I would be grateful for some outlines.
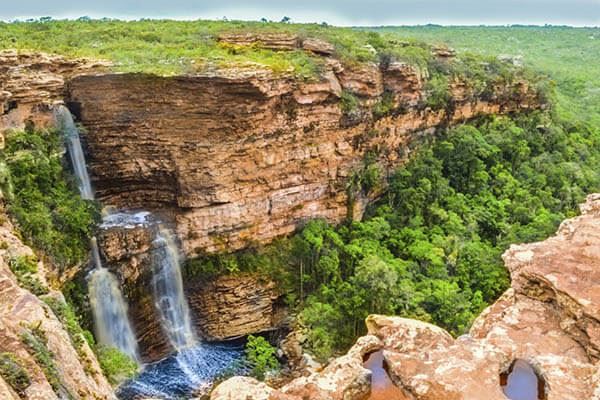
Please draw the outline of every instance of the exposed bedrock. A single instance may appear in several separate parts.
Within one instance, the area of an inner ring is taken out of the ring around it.
[[[502,297],[479,316],[468,334],[455,339],[441,328],[422,322],[403,318],[372,315],[367,318],[368,335],[358,340],[355,348],[366,342],[375,344],[371,347],[382,349],[388,372],[393,382],[411,398],[417,400],[480,400],[507,400],[502,390],[500,376],[509,370],[515,360],[523,360],[531,365],[541,381],[545,400],[600,400],[600,373],[598,352],[600,321],[600,194],[590,195],[581,208],[583,215],[563,222],[556,236],[542,242],[524,245],[513,245],[503,256],[512,277],[512,287]],[[319,399],[340,398],[355,400],[365,399],[360,391],[341,398],[347,385],[343,383],[336,387],[335,377],[346,376],[353,368],[344,361],[355,352],[354,348],[346,355],[337,359],[322,371],[293,381],[277,391],[251,381],[237,382],[237,391],[242,394],[246,389],[260,391],[265,399]],[[325,396],[317,392],[296,393],[288,390],[308,381],[312,382],[336,394]],[[213,400],[243,398],[222,396],[230,385],[227,380],[213,392]],[[356,387],[360,387],[363,378],[358,371],[350,375]],[[283,394],[297,394],[297,397],[284,397]]]
[[[98,197],[103,203],[123,207],[169,209],[175,217],[177,233],[186,255],[191,256],[204,252],[233,251],[254,242],[265,242],[292,232],[306,220],[321,217],[335,223],[350,215],[359,218],[369,199],[378,196],[378,190],[358,194],[349,213],[347,190],[348,177],[362,167],[366,152],[375,153],[383,174],[406,159],[410,151],[409,144],[443,125],[456,123],[482,114],[505,113],[538,106],[535,91],[524,82],[517,82],[509,87],[498,87],[495,94],[486,99],[473,99],[466,95],[469,89],[458,83],[453,84],[454,102],[453,112],[433,111],[422,106],[424,77],[408,64],[392,62],[383,66],[372,64],[351,68],[332,58],[326,58],[326,67],[317,81],[309,82],[274,75],[257,67],[221,70],[200,76],[160,77],[137,74],[111,74],[78,76],[68,83],[69,104],[87,130],[88,160]],[[371,110],[386,92],[398,111],[380,119],[374,118]],[[343,112],[339,98],[343,90],[351,92],[360,100],[359,109]]]
[[[54,102],[63,100],[65,93],[65,82],[78,74],[92,73],[104,70],[107,64],[83,59],[69,59],[59,56],[53,56],[40,53],[31,53],[8,50],[0,50],[0,135],[4,129],[13,128],[22,128],[27,125],[35,125],[39,127],[46,127],[54,124],[51,107]]]

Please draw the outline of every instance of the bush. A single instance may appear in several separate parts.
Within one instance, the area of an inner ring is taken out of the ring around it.
[[[341,95],[340,102],[340,106],[343,113],[345,115],[351,116],[354,115],[359,111],[360,103],[359,99],[351,92],[347,90],[343,90]]]
[[[47,294],[49,290],[40,280],[36,275],[38,270],[37,259],[33,256],[17,256],[19,257],[12,258],[9,263],[11,270],[16,276],[18,284],[23,288],[38,296]]]
[[[425,86],[426,96],[427,96],[425,101],[427,106],[435,110],[445,109],[448,105],[451,98],[449,83],[447,76],[440,74],[435,74],[430,77]]]
[[[104,347],[97,347],[97,356],[102,369],[109,382],[114,385],[117,385],[125,380],[132,378],[138,373],[139,368],[136,362],[116,348]]]
[[[245,351],[247,360],[252,368],[252,374],[258,379],[263,380],[267,372],[273,371],[279,369],[279,362],[275,356],[276,350],[263,336],[253,336],[248,336]]]
[[[98,204],[81,199],[72,176],[66,173],[62,163],[62,139],[57,131],[20,131],[10,133],[7,137],[5,149],[0,158],[6,165],[4,178],[11,183],[3,188],[12,188],[9,196],[4,195],[8,200],[8,210],[18,223],[18,228],[29,243],[51,257],[53,262],[60,267],[78,264],[87,258],[89,247],[89,239],[99,218]]]
[[[4,352],[0,354],[0,374],[6,383],[8,383],[19,396],[24,397],[26,389],[30,386],[31,382],[28,374],[14,354]]]
[[[56,365],[54,358],[54,354],[47,348],[47,338],[45,332],[37,325],[28,325],[21,334],[21,339],[27,348],[28,352],[32,355],[43,372],[47,380],[59,398],[65,397],[69,398],[73,398],[63,384],[60,373]]]

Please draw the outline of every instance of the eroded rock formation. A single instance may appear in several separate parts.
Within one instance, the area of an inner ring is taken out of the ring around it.
[[[394,383],[415,400],[471,400],[475,399],[506,400],[500,385],[500,375],[506,371],[516,359],[529,362],[543,381],[546,400],[600,400],[600,367],[598,353],[600,326],[600,205],[600,194],[590,195],[581,208],[583,215],[563,222],[556,236],[542,242],[524,245],[513,245],[503,256],[512,278],[512,287],[499,300],[480,315],[468,334],[455,339],[441,328],[423,322],[396,317],[369,316],[366,322],[369,334],[358,341],[357,346],[366,341],[373,344],[372,349],[382,349],[388,371]],[[284,387],[298,387],[301,382],[323,382],[325,372],[340,377],[347,373],[349,365],[342,362],[355,351],[351,350],[349,354],[331,363],[325,370],[294,381]],[[333,398],[314,392],[298,394],[304,400]],[[365,399],[363,392],[354,392],[343,399]],[[343,384],[331,391],[338,396],[345,392],[347,385]],[[362,379],[359,373],[350,378],[360,387]],[[279,392],[271,390],[268,399],[279,399]],[[221,391],[215,391],[212,400],[227,399],[220,396]],[[238,386],[238,391],[244,393],[244,386]],[[330,388],[335,387],[335,383],[329,381]],[[252,388],[256,383],[248,383]]]
[[[92,61],[84,59],[69,59],[59,56],[52,56],[41,53],[18,52],[11,50],[0,50],[0,135],[5,129],[14,128],[22,128],[27,124],[31,124],[41,127],[46,127],[54,124],[51,107],[54,102],[63,100],[65,95],[65,82],[78,74],[88,74],[103,70],[107,67],[107,63]]]
[[[0,376],[0,398],[8,400],[27,399],[32,400],[65,398],[67,391],[73,399],[115,399],[112,389],[104,377],[94,354],[82,336],[78,344],[74,343],[67,330],[44,301],[19,286],[17,279],[8,265],[16,257],[26,257],[33,256],[33,251],[22,243],[14,233],[14,229],[4,214],[0,213],[2,221],[0,228],[0,267],[0,353],[10,354],[26,371],[31,381],[20,397]],[[32,330],[40,336],[46,338],[45,348],[58,375],[60,388],[56,389],[56,383],[48,373],[48,366],[34,356],[35,352],[25,344],[23,335]],[[44,264],[39,261],[36,277],[41,283],[45,284]],[[60,292],[52,291],[45,296],[64,301]]]

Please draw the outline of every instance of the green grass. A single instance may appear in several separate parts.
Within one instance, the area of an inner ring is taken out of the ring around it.
[[[87,57],[114,62],[114,71],[127,72],[145,72],[163,75],[187,74],[205,71],[210,66],[222,67],[260,64],[278,73],[290,73],[309,80],[322,68],[323,59],[304,51],[275,51],[262,48],[258,45],[241,47],[219,43],[217,39],[220,34],[240,32],[273,33],[290,33],[302,38],[319,38],[332,44],[335,50],[334,55],[348,65],[392,59],[403,61],[425,70],[431,58],[431,47],[420,40],[400,39],[393,35],[370,32],[366,33],[348,28],[339,28],[315,24],[293,24],[265,22],[251,22],[143,20],[139,21],[98,20],[74,21],[62,20],[58,21],[0,23],[0,49],[36,50],[73,57]]]
[[[200,72],[211,65],[222,66],[241,65],[251,63],[261,64],[277,72],[292,72],[301,76],[310,77],[319,69],[320,59],[304,51],[280,52],[264,49],[257,46],[246,47],[230,46],[217,43],[217,36],[222,33],[236,32],[293,33],[303,37],[320,37],[334,44],[339,57],[348,62],[375,61],[375,56],[365,47],[368,43],[368,36],[350,29],[325,27],[318,25],[306,25],[254,22],[190,21],[149,20],[139,21],[94,20],[90,21],[68,21],[0,23],[0,48],[15,48],[21,50],[37,50],[69,56],[83,56],[115,62],[114,70],[125,72],[147,72],[165,75]]]

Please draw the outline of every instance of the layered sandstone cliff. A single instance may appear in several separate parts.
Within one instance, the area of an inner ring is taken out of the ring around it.
[[[369,199],[377,196],[377,190],[363,190],[349,185],[350,177],[360,172],[368,153],[381,168],[382,176],[407,158],[410,143],[442,126],[453,124],[483,114],[506,113],[539,106],[535,91],[522,81],[496,87],[493,94],[484,98],[471,96],[469,87],[460,82],[453,82],[451,107],[437,111],[424,107],[426,75],[410,65],[392,60],[381,64],[346,65],[329,54],[324,43],[302,43],[324,58],[324,69],[314,81],[305,81],[286,75],[276,75],[257,66],[213,70],[202,75],[166,77],[138,74],[102,74],[78,76],[68,82],[68,103],[87,130],[88,160],[98,197],[103,203],[122,207],[170,209],[185,255],[192,256],[205,252],[234,251],[254,242],[267,242],[276,237],[291,233],[309,219],[320,218],[336,223],[349,216],[359,217]],[[298,48],[297,40],[269,38],[274,47]],[[350,93],[359,102],[354,109],[348,109],[339,98],[343,93]],[[386,115],[380,115],[372,111],[384,102],[391,109]],[[256,38],[227,38],[245,43]]]
[[[63,100],[65,95],[65,82],[79,74],[87,74],[104,70],[108,64],[84,59],[69,59],[59,56],[54,56],[38,53],[19,52],[10,50],[1,50],[0,55],[0,135],[5,129],[16,128],[22,128],[28,125],[35,125],[39,127],[48,127],[54,124],[51,107],[54,102]]]
[[[273,400],[326,399],[366,399],[369,392],[369,374],[352,356],[382,349],[386,367],[394,383],[404,391],[407,399],[424,400],[450,399],[455,400],[507,400],[501,389],[502,377],[516,360],[523,360],[532,365],[540,381],[539,389],[544,400],[600,400],[600,359],[598,350],[600,339],[600,194],[590,195],[581,208],[583,215],[563,222],[556,236],[542,242],[525,245],[513,245],[503,256],[512,278],[512,287],[476,320],[469,334],[455,339],[441,328],[415,320],[374,315],[367,318],[368,335],[360,339],[347,355],[336,360],[323,370],[293,381],[277,391],[252,380],[225,382],[213,392],[211,399],[244,399],[243,393],[256,393],[255,399]]]

